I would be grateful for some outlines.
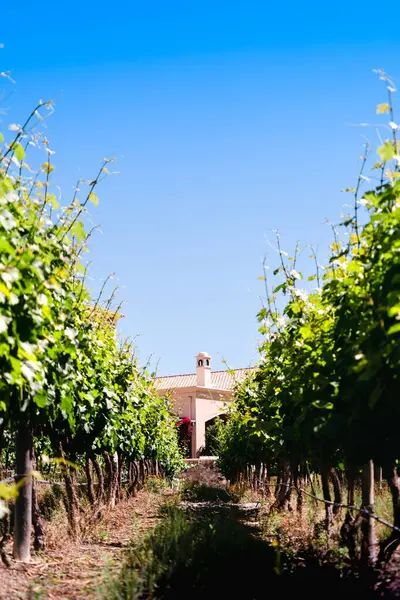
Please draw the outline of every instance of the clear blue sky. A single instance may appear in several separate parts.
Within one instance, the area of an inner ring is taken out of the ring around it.
[[[319,245],[322,262],[331,236],[323,218],[337,219],[346,200],[340,189],[355,184],[363,133],[377,143],[377,132],[350,126],[360,122],[380,122],[375,113],[376,103],[386,101],[384,89],[372,69],[381,66],[400,82],[399,10],[394,3],[391,8],[367,1],[342,2],[170,1],[104,3],[91,1],[50,2],[22,0],[2,6],[0,70],[12,70],[16,85],[2,84],[2,89],[10,94],[1,105],[9,109],[0,126],[21,121],[38,99],[54,99],[57,113],[48,122],[50,145],[56,152],[54,178],[67,198],[77,177],[91,178],[104,156],[115,156],[119,173],[105,181],[99,191],[101,206],[93,211],[93,220],[103,228],[91,244],[93,290],[109,272],[116,272],[120,300],[126,300],[121,330],[130,337],[139,334],[137,342],[143,362],[151,353],[162,374],[194,371],[194,354],[205,349],[214,357],[213,368],[221,368],[221,357],[234,367],[245,366],[257,360],[257,313],[264,287],[257,277],[262,274],[261,260],[267,252],[276,261],[267,241],[276,227],[281,230],[283,247],[291,251],[297,241]]]

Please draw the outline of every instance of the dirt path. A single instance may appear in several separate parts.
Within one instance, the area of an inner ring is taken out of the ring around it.
[[[272,539],[263,528],[262,508],[258,502],[209,501],[210,497],[215,496],[215,486],[222,484],[217,470],[200,467],[181,475],[188,482],[200,484],[198,498],[182,499],[179,504],[172,503],[175,509],[185,513],[189,523],[178,533],[173,528],[170,535],[159,538],[161,557],[165,551],[166,563],[175,565],[161,590],[165,600],[178,600],[189,596],[194,600],[230,597],[245,600],[265,600],[276,585],[286,597],[295,597],[300,590],[307,591],[307,598],[320,598],[320,590],[328,588],[333,598],[358,597],[369,598],[398,596],[400,586],[395,586],[400,570],[400,561],[395,562],[383,573],[375,595],[370,586],[375,582],[351,577],[342,579],[334,564],[321,562],[317,557],[293,553],[287,556],[285,551],[278,550]],[[156,492],[142,491],[135,497],[120,502],[115,509],[104,514],[102,520],[78,542],[72,542],[68,535],[65,511],[57,510],[51,521],[46,522],[46,551],[39,555],[32,553],[32,563],[25,565],[11,561],[11,567],[7,568],[0,563],[0,600],[94,600],[105,576],[120,581],[125,552],[133,540],[138,539],[168,517],[160,517],[160,508],[177,493],[166,489]],[[168,555],[169,539],[173,540],[174,554]],[[11,557],[11,545],[6,549]]]
[[[0,563],[0,600],[46,599],[51,600],[89,600],[96,597],[96,591],[106,573],[117,573],[121,565],[122,553],[129,545],[134,537],[142,535],[157,524],[159,507],[166,499],[165,494],[156,494],[142,491],[136,497],[125,500],[118,504],[115,509],[105,514],[101,522],[82,540],[74,542],[68,537],[65,516],[59,514],[59,518],[46,524],[46,533],[47,549],[43,554],[33,555],[32,562],[26,565],[12,561],[11,567],[7,568]],[[11,546],[6,549],[11,554]]]

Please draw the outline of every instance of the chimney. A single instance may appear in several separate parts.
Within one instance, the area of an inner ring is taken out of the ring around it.
[[[196,358],[197,384],[198,387],[204,387],[208,388],[212,387],[211,380],[211,359],[210,355],[206,352],[200,352]]]

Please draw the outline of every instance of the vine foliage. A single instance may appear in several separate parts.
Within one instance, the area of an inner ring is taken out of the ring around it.
[[[8,142],[0,135],[0,445],[3,454],[11,451],[15,439],[16,469],[16,487],[1,483],[0,494],[5,500],[16,495],[14,545],[14,557],[29,561],[32,502],[32,474],[36,464],[43,463],[43,455],[56,460],[65,480],[71,532],[77,535],[84,522],[77,517],[83,513],[75,486],[77,466],[86,468],[89,499],[98,511],[100,504],[117,502],[124,478],[133,487],[149,472],[155,470],[171,477],[180,467],[182,460],[178,445],[174,418],[168,400],[158,395],[149,374],[140,367],[131,344],[119,341],[115,330],[120,311],[114,307],[114,294],[106,301],[101,295],[93,302],[85,282],[87,267],[83,259],[92,232],[86,233],[85,225],[88,206],[98,204],[97,186],[109,172],[110,160],[105,159],[95,178],[87,183],[78,181],[70,204],[63,207],[53,189],[53,153],[41,129],[41,124],[51,109],[51,103],[40,102],[23,126],[13,125],[9,127],[14,137]],[[37,171],[29,166],[27,153],[36,161],[41,152],[46,159]],[[97,492],[92,491],[96,480]],[[2,512],[7,512],[3,501]]]
[[[354,212],[333,229],[334,238],[328,263],[324,266],[320,264],[313,249],[310,257],[316,269],[305,284],[299,268],[300,249],[291,257],[281,249],[279,232],[276,239],[278,264],[273,273],[278,281],[271,284],[264,272],[266,296],[265,304],[258,314],[263,340],[260,349],[261,356],[257,371],[239,388],[227,427],[221,433],[221,467],[231,479],[240,479],[250,464],[257,470],[266,463],[276,470],[285,486],[278,503],[282,508],[289,503],[288,483],[297,486],[312,471],[320,472],[325,500],[331,500],[332,482],[336,501],[341,501],[338,473],[346,474],[349,492],[349,504],[354,504],[354,480],[363,479],[363,506],[373,510],[373,464],[381,466],[393,495],[394,526],[400,526],[399,482],[396,469],[399,458],[398,427],[400,420],[398,396],[400,369],[400,153],[392,100],[394,85],[383,71],[378,71],[385,85],[389,101],[376,107],[378,114],[389,114],[390,137],[377,149],[379,160],[372,165],[372,175],[366,178],[365,169],[369,165],[368,144],[361,159],[361,167],[356,186],[345,191],[354,196]],[[371,520],[366,527],[362,558],[371,563],[375,561],[375,543]],[[400,541],[395,531],[380,547],[380,558],[387,558]],[[327,527],[332,519],[332,506],[327,505]],[[354,524],[353,516],[347,515],[348,521]]]

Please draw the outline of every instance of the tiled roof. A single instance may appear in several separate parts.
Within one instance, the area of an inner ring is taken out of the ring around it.
[[[252,368],[245,368],[241,369],[235,369],[234,372],[225,370],[211,372],[211,387],[215,389],[226,390],[228,391],[233,389],[236,383],[241,381],[255,369]],[[193,374],[186,374],[170,376],[158,377],[154,378],[156,388],[160,390],[170,390],[189,387],[196,387],[197,383],[197,376],[194,372]]]
[[[181,375],[169,376],[157,377],[154,379],[155,383],[157,389],[172,389],[188,387],[196,387],[196,374],[183,374]]]

